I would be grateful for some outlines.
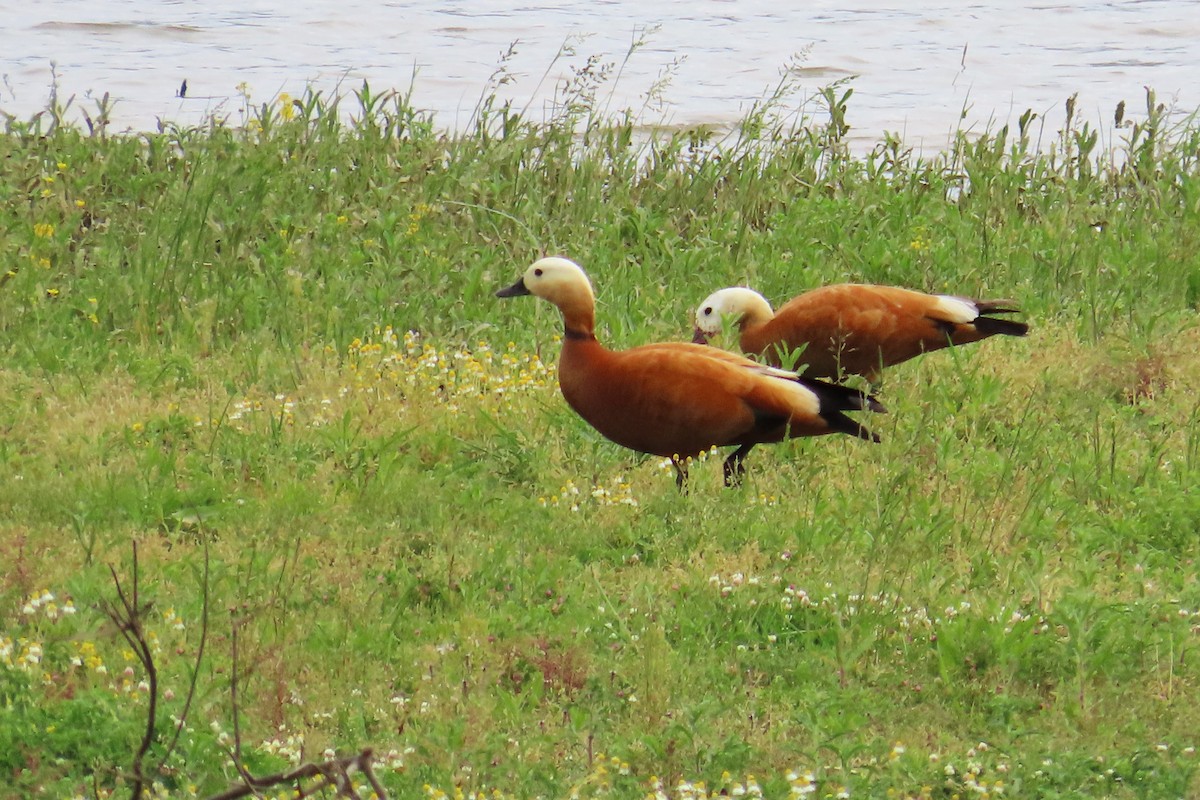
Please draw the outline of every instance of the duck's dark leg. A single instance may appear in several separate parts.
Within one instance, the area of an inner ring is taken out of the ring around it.
[[[744,458],[753,448],[755,444],[744,444],[732,453],[723,464],[724,483],[728,487],[736,486],[741,484],[745,471],[743,463]]]
[[[671,461],[677,472],[676,481],[678,490],[682,493],[687,493],[687,488],[688,474],[686,461],[676,456],[672,456]]]

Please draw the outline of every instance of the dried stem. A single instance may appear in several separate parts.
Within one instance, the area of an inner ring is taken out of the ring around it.
[[[235,610],[231,610],[231,656],[232,664],[230,689],[234,747],[233,752],[235,763],[241,771],[242,760],[241,756],[240,709],[238,699],[239,658],[238,647],[238,632],[241,622]]]
[[[379,800],[387,800],[387,794],[372,770],[373,751],[367,748],[355,756],[334,759],[320,764],[307,763],[293,770],[262,777],[255,777],[243,773],[243,783],[233,786],[221,793],[210,796],[207,800],[233,800],[254,795],[263,789],[284,784],[298,783],[311,778],[318,778],[316,782],[306,787],[297,786],[296,798],[308,797],[329,788],[335,788],[338,794],[347,797],[358,797],[357,793],[351,788],[350,775],[355,771],[362,772]]]
[[[378,800],[387,800],[387,794],[375,775],[371,765],[373,751],[367,748],[355,756],[329,760],[321,763],[305,763],[292,770],[258,778],[245,769],[241,755],[241,738],[239,692],[239,629],[245,620],[231,609],[231,662],[230,695],[233,726],[233,747],[229,754],[242,782],[207,800],[228,800],[260,794],[260,790],[283,784],[296,784],[295,797],[299,800],[332,788],[339,797],[358,798],[358,793],[353,789],[350,774],[357,770],[365,776]],[[312,777],[318,779],[306,787],[301,786],[301,782]]]
[[[202,612],[200,640],[187,694],[174,735],[159,763],[159,770],[165,765],[166,761],[177,745],[184,728],[195,694],[198,678],[207,640],[209,603],[210,575],[210,557],[207,539],[204,539],[204,568],[202,584]]]
[[[241,756],[240,713],[238,693],[238,631],[243,621],[232,611],[232,653],[231,698],[234,733],[233,750],[229,753],[241,777],[241,782],[214,796],[209,800],[228,800],[260,794],[262,789],[283,784],[296,784],[295,797],[304,798],[331,789],[340,797],[359,798],[350,776],[356,771],[363,774],[378,800],[387,800],[387,795],[372,769],[373,750],[365,749],[355,756],[333,759],[320,763],[305,763],[292,770],[257,778],[244,767]],[[136,541],[133,548],[131,585],[128,592],[112,566],[110,568],[118,601],[101,601],[101,607],[138,658],[147,674],[149,702],[145,732],[132,762],[131,800],[143,800],[150,782],[142,765],[155,739],[158,699],[158,673],[144,628],[144,619],[152,604],[141,602]],[[207,638],[210,570],[208,549],[206,545],[203,586],[203,617],[200,642],[188,694],[182,714],[185,721],[194,697]],[[181,723],[157,768],[162,767],[180,739]],[[310,779],[316,779],[306,786],[301,784]]]
[[[132,546],[132,600],[126,594],[115,569],[109,565],[120,606],[110,601],[102,601],[101,608],[115,625],[127,643],[137,656],[147,674],[149,693],[146,728],[132,766],[132,800],[141,800],[148,781],[144,773],[143,762],[155,738],[158,694],[158,677],[150,646],[144,634],[143,615],[150,610],[150,604],[142,606],[139,601],[139,576],[136,540]]]

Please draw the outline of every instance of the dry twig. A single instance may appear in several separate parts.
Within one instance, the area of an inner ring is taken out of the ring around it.
[[[132,581],[131,593],[127,595],[114,568],[109,565],[120,605],[111,601],[101,601],[101,608],[117,628],[142,665],[147,674],[149,700],[146,728],[132,766],[132,800],[141,800],[148,783],[143,766],[144,760],[155,738],[158,694],[158,674],[144,629],[143,617],[150,610],[152,603],[141,604],[139,600],[139,577],[136,541],[133,546]]]
[[[356,772],[363,774],[377,800],[387,800],[387,794],[375,775],[372,765],[373,751],[368,748],[353,756],[333,759],[320,763],[305,763],[291,770],[261,777],[253,776],[243,765],[241,756],[237,634],[242,621],[235,616],[232,621],[232,654],[231,697],[234,731],[234,749],[228,752],[243,780],[208,800],[231,800],[260,794],[262,789],[285,784],[295,784],[296,798],[306,798],[331,789],[340,797],[361,798],[350,777]],[[158,672],[144,626],[145,617],[153,604],[141,601],[136,541],[133,545],[132,584],[128,593],[113,567],[109,567],[117,594],[117,601],[101,601],[101,609],[114,624],[140,662],[147,675],[149,705],[145,730],[132,764],[132,800],[142,800],[151,784],[144,767],[144,761],[155,740],[158,703]],[[177,744],[195,693],[208,630],[209,580],[209,555],[206,545],[203,584],[203,612],[200,643],[188,693],[177,729],[157,767],[160,771]]]
[[[355,771],[362,772],[378,800],[387,800],[387,794],[375,775],[372,767],[373,751],[366,749],[355,756],[335,759],[319,764],[310,763],[301,765],[293,770],[262,777],[255,777],[243,772],[243,782],[207,799],[210,800],[233,800],[258,794],[260,790],[278,785],[296,783],[296,798],[305,798],[327,789],[334,789],[339,797],[360,798],[358,792],[353,788],[350,775]],[[306,787],[302,785],[303,780],[317,778],[314,783]]]

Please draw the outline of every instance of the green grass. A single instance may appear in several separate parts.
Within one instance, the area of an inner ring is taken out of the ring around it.
[[[828,120],[785,116],[777,93],[732,133],[651,130],[637,114],[601,115],[601,72],[562,86],[560,111],[538,123],[485,98],[471,129],[448,137],[399,95],[311,96],[255,108],[251,123],[115,137],[62,124],[52,109],[0,136],[0,562],[0,782],[11,796],[96,797],[128,793],[147,712],[146,672],[99,608],[117,597],[109,565],[129,588],[133,541],[160,685],[157,734],[143,763],[157,790],[176,798],[212,795],[240,779],[231,761],[233,633],[237,628],[241,758],[255,775],[373,747],[381,782],[393,796],[694,797],[723,790],[776,797],[1184,797],[1196,794],[1200,520],[1200,328],[1200,125],[1170,119],[1153,99],[1120,127],[1097,132],[1073,119],[1052,143],[1030,144],[1034,123],[959,139],[949,152],[919,159],[888,136],[868,154],[848,151],[842,126],[854,111],[842,86],[825,93]],[[560,320],[547,303],[495,301],[493,294],[544,252],[575,257],[594,278],[602,339],[616,347],[687,336],[693,305],[717,287],[746,282],[777,302],[818,284],[852,279],[1019,301],[1032,335],[934,354],[890,370],[881,393],[892,414],[870,420],[883,445],[830,437],[756,449],[744,488],[722,489],[718,458],[696,464],[691,494],[679,496],[669,468],[605,442],[565,407],[553,379]],[[195,677],[179,742],[170,743]]]

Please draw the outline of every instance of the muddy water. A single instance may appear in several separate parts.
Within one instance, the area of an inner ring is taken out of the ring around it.
[[[1200,12],[1191,0],[911,2],[832,0],[788,4],[774,0],[532,0],[516,4],[496,0],[395,2],[283,0],[92,0],[0,0],[0,110],[26,117],[44,106],[55,77],[60,96],[93,113],[95,98],[106,92],[117,101],[113,114],[116,129],[154,130],[159,120],[191,125],[216,112],[236,121],[245,113],[241,85],[257,103],[310,86],[326,93],[357,88],[365,78],[376,89],[412,87],[416,105],[434,112],[438,124],[449,129],[464,125],[498,68],[506,79],[497,92],[540,118],[550,111],[555,86],[593,58],[614,68],[600,92],[602,106],[642,109],[644,122],[733,123],[777,84],[785,67],[797,81],[787,106],[812,109],[816,91],[833,80],[850,79],[849,120],[860,143],[873,142],[887,130],[926,150],[941,148],[959,125],[980,129],[1016,119],[1027,107],[1047,117],[1047,137],[1061,121],[1064,99],[1076,92],[1082,117],[1107,127],[1118,101],[1127,100],[1131,115],[1144,108],[1145,85],[1186,112],[1200,107]],[[177,94],[186,79],[186,97]]]

